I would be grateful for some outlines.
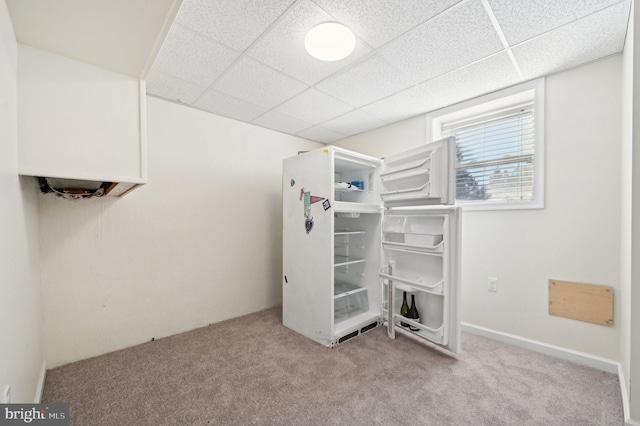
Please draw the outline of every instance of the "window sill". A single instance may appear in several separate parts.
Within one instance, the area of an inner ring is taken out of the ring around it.
[[[475,202],[456,202],[456,206],[462,207],[463,212],[474,211],[486,211],[509,210],[526,210],[543,209],[545,204],[538,202],[533,202],[497,202],[493,203],[489,202],[483,202],[479,203]]]

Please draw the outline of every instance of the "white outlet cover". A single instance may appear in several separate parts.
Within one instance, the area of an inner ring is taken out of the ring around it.
[[[498,279],[493,277],[488,277],[488,290],[491,291],[497,292]]]

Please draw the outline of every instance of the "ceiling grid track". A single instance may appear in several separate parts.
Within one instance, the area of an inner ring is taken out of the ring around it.
[[[504,34],[492,9],[487,0],[481,0],[482,4],[492,23],[502,43],[504,48],[510,59],[521,81],[526,80],[517,61]]]

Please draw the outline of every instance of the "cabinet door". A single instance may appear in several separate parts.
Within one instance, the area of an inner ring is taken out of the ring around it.
[[[283,324],[297,332],[326,346],[330,346],[333,332],[333,288],[334,250],[333,243],[334,225],[332,201],[333,181],[333,169],[332,152],[328,149],[320,149],[289,158],[284,160],[282,195],[283,205]]]
[[[449,205],[455,203],[455,138],[451,137],[428,144],[418,148],[385,158],[380,174],[382,187],[380,195],[386,207],[430,205]]]
[[[459,352],[460,344],[459,306],[460,290],[460,211],[458,207],[435,208],[422,211],[412,210],[385,212],[382,228],[384,264],[380,272],[383,283],[383,291],[385,299],[383,303],[389,334],[393,338],[395,331],[399,328],[444,347],[455,353]],[[410,305],[413,294],[420,319],[418,323],[400,315],[403,292],[407,293]],[[402,323],[412,327],[403,327]]]

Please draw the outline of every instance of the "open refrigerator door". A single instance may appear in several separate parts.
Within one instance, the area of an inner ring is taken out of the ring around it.
[[[459,307],[460,295],[460,208],[451,206],[455,201],[455,138],[447,138],[385,159],[381,171],[381,196],[384,206],[381,234],[381,266],[379,273],[382,286],[382,310],[389,336],[394,339],[397,327],[416,336],[431,341],[457,354],[460,347]],[[408,297],[412,307],[406,312],[409,303]]]

